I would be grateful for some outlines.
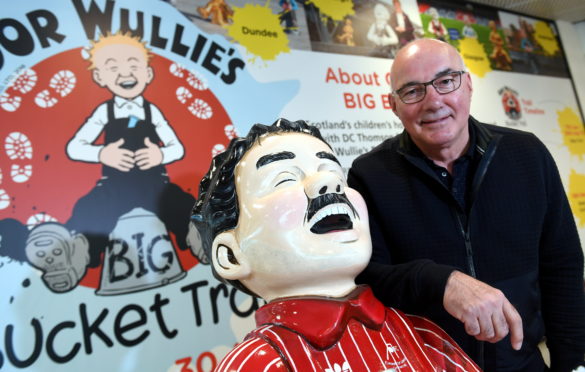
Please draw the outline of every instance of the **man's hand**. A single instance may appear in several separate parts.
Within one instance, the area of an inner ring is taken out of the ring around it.
[[[121,148],[125,140],[121,138],[117,141],[109,144],[103,147],[99,153],[99,161],[103,164],[124,172],[130,171],[134,166],[134,153],[129,150]]]
[[[464,323],[466,332],[479,340],[495,343],[505,337],[510,332],[511,345],[516,351],[522,347],[523,336],[522,319],[514,307],[506,298],[501,291],[458,271],[454,271],[448,279],[443,299],[443,304],[447,312]]]
[[[146,170],[161,164],[163,160],[163,156],[162,152],[157,144],[152,143],[147,136],[144,141],[146,147],[140,149],[136,151],[135,155],[135,159],[136,163],[140,170]]]

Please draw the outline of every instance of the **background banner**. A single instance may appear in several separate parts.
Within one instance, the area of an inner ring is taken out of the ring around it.
[[[197,196],[197,187],[213,155],[224,150],[231,137],[246,133],[254,123],[270,124],[278,118],[303,119],[319,127],[347,171],[353,159],[403,129],[388,102],[390,67],[397,48],[410,40],[422,36],[442,38],[460,49],[475,84],[472,114],[481,121],[533,132],[545,143],[557,161],[583,242],[585,227],[585,131],[553,23],[484,8],[463,9],[435,0],[368,1],[320,0],[295,1],[193,0],[158,1],[104,0],[66,0],[51,2],[32,0],[4,5],[0,22],[0,336],[0,371],[104,371],[211,371],[226,352],[254,326],[253,313],[263,303],[215,281],[208,266],[200,264],[190,251],[191,237],[183,223]],[[141,154],[155,165],[145,170],[137,163],[122,177],[108,166],[107,157],[94,146]],[[148,50],[152,57],[137,57],[146,64],[130,63],[124,42],[114,40],[98,46],[100,37],[132,33]],[[132,105],[118,104],[114,96],[139,88],[141,98]],[[107,80],[104,68],[96,74],[96,52],[107,51],[104,67],[122,80]]]

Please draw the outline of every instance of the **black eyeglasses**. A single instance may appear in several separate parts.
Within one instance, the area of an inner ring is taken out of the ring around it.
[[[419,102],[425,98],[428,85],[432,85],[439,94],[448,94],[458,89],[461,84],[461,75],[467,71],[453,71],[440,76],[430,81],[423,83],[419,83],[409,84],[393,92],[395,94],[400,98],[400,100],[406,104],[411,104]]]

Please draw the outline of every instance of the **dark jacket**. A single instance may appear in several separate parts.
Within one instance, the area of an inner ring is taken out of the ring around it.
[[[585,350],[585,299],[583,287],[583,254],[572,214],[554,160],[543,144],[533,134],[480,123],[470,117],[476,139],[477,168],[474,172],[468,211],[464,211],[424,160],[406,132],[388,140],[355,160],[348,176],[348,184],[363,195],[368,205],[373,244],[372,262],[358,280],[373,286],[375,293],[386,305],[429,317],[443,327],[478,364],[487,371],[536,371],[543,368],[537,345],[546,336],[554,371],[569,371],[583,361]],[[462,324],[443,310],[442,301],[446,280],[454,268],[501,290],[521,314],[524,330],[524,342],[521,351],[513,351],[508,337],[495,344],[478,341],[467,335]]]

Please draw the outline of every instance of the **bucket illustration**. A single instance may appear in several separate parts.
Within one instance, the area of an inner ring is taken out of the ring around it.
[[[129,293],[162,286],[182,279],[186,274],[181,266],[165,226],[156,215],[142,208],[136,208],[120,217],[109,238],[109,243],[105,251],[100,283],[100,286],[96,292],[97,295],[115,295]]]

